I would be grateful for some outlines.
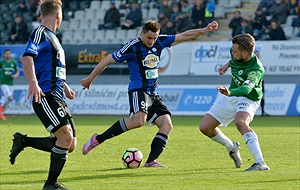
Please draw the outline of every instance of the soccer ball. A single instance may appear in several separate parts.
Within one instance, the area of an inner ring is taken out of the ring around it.
[[[140,166],[143,159],[143,155],[141,151],[136,148],[130,148],[126,150],[125,151],[122,156],[122,161],[123,165],[127,168],[138,168]]]

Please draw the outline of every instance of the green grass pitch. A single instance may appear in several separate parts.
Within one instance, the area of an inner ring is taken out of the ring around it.
[[[88,140],[93,133],[97,132],[101,133],[122,116],[74,116],[77,130],[78,145],[76,151],[68,155],[68,159],[60,177],[59,181],[72,190],[114,190],[118,189],[181,190],[185,189],[224,190],[255,190],[259,189],[266,190],[272,189],[277,190],[291,190],[300,189],[300,138],[299,117],[255,117],[251,126],[258,135],[262,151],[266,162],[271,169],[270,171],[243,172],[243,171],[255,162],[245,143],[233,124],[221,130],[233,140],[241,143],[241,154],[243,161],[242,167],[236,169],[225,148],[211,140],[199,132],[198,125],[203,117],[173,117],[174,128],[171,134],[166,148],[158,160],[169,168],[151,168],[125,169],[121,161],[121,156],[125,149],[133,147],[140,149],[146,159],[149,153],[149,146],[157,130],[156,126],[150,126],[146,125],[141,128],[127,132],[100,145],[85,156],[81,154],[82,145]],[[50,154],[27,147],[17,158],[15,165],[11,166],[8,157],[12,142],[12,135],[17,131],[33,136],[47,136],[48,134],[36,116],[8,116],[6,121],[0,121],[0,148],[1,167],[0,178],[0,189],[41,189],[48,172]]]

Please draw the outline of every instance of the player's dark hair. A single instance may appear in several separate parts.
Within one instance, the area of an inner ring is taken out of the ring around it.
[[[43,17],[53,14],[55,14],[58,10],[62,8],[62,4],[61,0],[43,0],[40,5],[40,10]]]
[[[232,44],[237,44],[239,48],[239,50],[249,52],[247,53],[252,53],[254,51],[255,43],[255,39],[249,34],[241,34],[234,36],[232,40]]]
[[[145,33],[149,31],[153,32],[155,33],[160,31],[160,26],[158,22],[154,20],[151,20],[147,22],[143,25],[142,29],[143,33]]]

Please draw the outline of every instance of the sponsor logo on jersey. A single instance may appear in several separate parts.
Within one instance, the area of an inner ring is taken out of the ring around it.
[[[31,48],[36,51],[38,48],[38,46],[34,44],[31,44],[30,48]]]
[[[145,59],[141,62],[144,64],[142,65],[147,67],[150,68],[154,68],[158,65],[159,61],[159,57],[153,54],[148,54],[150,55],[147,55]]]
[[[152,69],[150,70],[146,70],[145,73],[146,79],[154,79],[158,77],[158,69]]]
[[[119,59],[121,56],[121,52],[119,51],[118,50],[115,54],[115,56]]]
[[[31,45],[28,49],[28,50],[37,54],[37,51],[39,47],[37,46],[39,45],[32,44]]]
[[[239,86],[242,84],[237,77],[233,75],[232,78],[235,83]]]
[[[60,78],[65,80],[66,78],[66,69],[61,67],[56,67],[56,77]]]

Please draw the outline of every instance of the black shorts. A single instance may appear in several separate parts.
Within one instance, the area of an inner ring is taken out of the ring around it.
[[[71,113],[70,112],[65,101],[58,97],[53,93],[46,93],[44,97],[41,98],[41,102],[40,104],[36,102],[32,101],[33,108],[36,114],[45,127],[50,133],[54,133],[55,132],[61,127],[70,124],[71,127],[73,131],[73,136],[76,137],[76,130]]]
[[[150,95],[141,90],[138,90],[134,91],[130,91],[129,94],[130,112],[130,116],[140,111],[144,112],[148,115],[146,120],[150,125],[154,123],[155,119],[162,115],[169,114],[171,117],[171,114],[167,107],[159,95]]]

